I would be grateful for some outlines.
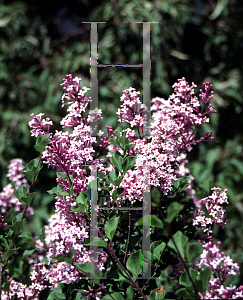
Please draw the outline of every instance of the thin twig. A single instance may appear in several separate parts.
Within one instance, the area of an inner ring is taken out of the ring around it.
[[[119,265],[129,278],[131,282],[134,287],[140,294],[143,298],[144,300],[148,300],[143,293],[138,285],[138,284],[135,283],[127,271],[119,260],[116,256],[111,246],[109,245],[108,244],[107,249]]]

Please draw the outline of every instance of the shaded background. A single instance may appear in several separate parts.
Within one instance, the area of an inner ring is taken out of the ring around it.
[[[61,107],[62,88],[60,84],[67,73],[82,78],[82,85],[90,87],[90,25],[81,23],[87,21],[104,21],[108,23],[98,25],[98,51],[99,63],[110,64],[142,64],[142,24],[135,24],[135,21],[155,21],[160,23],[151,25],[151,98],[157,96],[167,98],[173,91],[171,87],[178,78],[185,77],[189,83],[194,82],[198,85],[197,94],[204,81],[212,82],[215,95],[212,102],[219,112],[210,116],[211,124],[204,124],[197,134],[202,135],[208,130],[213,131],[215,138],[213,144],[200,144],[188,155],[189,167],[196,182],[195,188],[214,186],[228,189],[229,203],[226,207],[228,226],[225,230],[215,226],[213,237],[222,241],[222,248],[237,262],[241,265],[241,274],[229,282],[236,285],[243,282],[243,238],[243,190],[242,186],[243,172],[243,93],[242,89],[243,39],[243,2],[239,0],[217,0],[200,1],[159,0],[147,1],[131,0],[111,1],[79,0],[59,1],[56,6],[49,1],[28,0],[30,1],[0,1],[0,180],[1,190],[8,182],[5,176],[10,159],[21,158],[27,163],[38,155],[33,147],[36,139],[31,137],[28,125],[31,113],[37,114],[41,112],[53,120],[52,132],[62,129],[58,122],[65,116],[66,108]],[[105,125],[110,125],[114,129],[119,125],[116,113],[123,90],[132,86],[142,91],[142,68],[98,68],[99,90],[99,107],[103,112],[104,121],[99,123],[99,128],[106,133]],[[45,192],[55,186],[55,171],[44,166],[36,185],[37,195],[32,203],[37,212],[31,222],[31,229],[36,235],[54,210],[54,199]]]

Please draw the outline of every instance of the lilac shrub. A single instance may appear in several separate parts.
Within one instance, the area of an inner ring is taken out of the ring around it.
[[[80,203],[79,195],[88,191],[93,178],[86,168],[96,164],[98,175],[107,179],[97,188],[100,193],[107,187],[108,194],[102,206],[113,207],[121,207],[127,200],[132,205],[142,201],[145,188],[144,179],[146,175],[144,166],[148,164],[150,173],[149,185],[157,189],[164,196],[174,198],[174,183],[187,174],[189,183],[184,188],[196,209],[177,219],[183,219],[187,226],[201,228],[206,235],[198,240],[204,249],[199,260],[187,265],[200,272],[205,266],[213,270],[206,294],[196,293],[201,298],[241,299],[242,295],[242,287],[224,287],[224,282],[228,277],[237,273],[239,268],[229,257],[225,257],[216,246],[212,247],[211,224],[226,225],[222,204],[227,202],[226,189],[222,194],[220,188],[213,188],[213,194],[203,199],[196,198],[193,188],[193,178],[186,166],[187,161],[186,152],[192,150],[193,145],[202,142],[212,142],[213,134],[208,132],[199,139],[194,138],[197,127],[209,121],[208,115],[216,112],[213,105],[208,103],[213,97],[212,85],[204,82],[204,93],[201,89],[199,96],[202,106],[194,93],[195,84],[189,85],[183,77],[173,86],[174,92],[167,100],[157,97],[152,100],[152,122],[144,133],[142,129],[148,122],[141,114],[149,109],[139,100],[139,93],[133,88],[125,89],[120,99],[123,103],[117,112],[119,121],[129,123],[131,127],[121,132],[107,126],[107,135],[99,131],[101,140],[99,153],[103,147],[108,149],[107,158],[111,165],[104,167],[102,159],[94,158],[94,149],[92,144],[97,142],[96,137],[92,137],[91,123],[101,119],[101,109],[90,110],[87,118],[83,116],[91,99],[85,96],[89,89],[80,87],[80,78],[67,75],[62,84],[64,91],[62,99],[62,106],[68,105],[67,114],[60,123],[66,131],[49,132],[52,121],[48,118],[44,119],[43,114],[31,115],[32,119],[29,123],[32,136],[49,136],[50,141],[42,153],[42,162],[50,167],[57,168],[57,189],[54,193],[56,201],[54,214],[45,228],[45,239],[34,238],[35,248],[40,251],[27,257],[29,264],[34,265],[31,275],[32,284],[28,287],[8,277],[4,280],[12,280],[8,291],[2,291],[2,299],[11,299],[11,295],[17,295],[17,299],[38,299],[39,293],[47,288],[53,291],[60,283],[71,284],[79,283],[81,277],[88,278],[86,273],[76,266],[91,262],[91,252],[85,242],[89,237],[91,219],[87,212],[76,208]],[[12,160],[7,177],[15,184],[15,189],[22,185],[28,187],[26,179],[22,175],[23,168],[21,160]],[[23,210],[22,204],[13,196],[14,188],[9,184],[0,195],[3,214],[13,204],[17,212]],[[113,250],[114,243],[111,238],[109,244],[106,248],[99,248],[96,263],[97,269],[101,272],[106,270],[105,266],[109,254],[119,263]],[[96,289],[89,281],[89,290],[80,294],[81,299],[100,299],[99,296],[105,293],[111,295],[107,285],[100,283]],[[108,240],[102,216],[102,211],[97,204],[98,232],[100,240],[107,244]],[[186,266],[183,260],[179,258],[179,263],[171,268],[170,274],[179,280]],[[122,164],[122,168],[114,162],[114,156],[119,161],[125,154],[134,159],[134,164],[125,171],[126,165]],[[147,299],[144,293],[145,285],[143,289],[128,275],[133,286],[143,298]],[[117,176],[121,179],[119,186],[106,176],[119,169]],[[115,140],[123,137],[129,141],[129,148],[124,148]],[[117,195],[114,203],[114,197],[118,186],[123,191]],[[35,213],[29,205],[26,215]],[[70,258],[63,261],[57,259],[60,255]],[[206,215],[203,211],[205,205]]]

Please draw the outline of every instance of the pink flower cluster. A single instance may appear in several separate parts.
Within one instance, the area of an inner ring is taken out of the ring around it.
[[[196,260],[193,264],[187,266],[195,270],[200,271],[204,269],[203,265],[210,268],[212,272],[207,290],[205,296],[199,293],[200,299],[204,300],[209,299],[243,299],[243,284],[238,288],[231,285],[226,287],[225,283],[228,278],[237,274],[239,274],[239,267],[237,263],[233,263],[233,261],[229,256],[225,256],[225,252],[220,252],[219,246],[220,248],[221,242],[218,240],[217,245],[213,245],[212,241],[208,242],[203,242],[203,246],[204,250],[200,257],[200,261]],[[181,275],[185,269],[181,260],[180,262],[171,269],[169,269],[169,275],[176,278],[178,280]],[[176,289],[182,287],[177,283]]]
[[[7,209],[13,206],[17,212],[22,212],[24,208],[25,205],[23,204],[13,195],[16,190],[22,185],[28,188],[29,188],[27,181],[22,173],[25,169],[24,167],[21,159],[13,159],[8,167],[8,171],[7,176],[12,183],[7,184],[3,189],[3,190],[0,194],[0,202],[1,212],[4,213],[8,210]],[[34,213],[34,209],[30,207],[28,207],[26,213],[27,217],[29,215],[33,215]]]
[[[32,119],[29,123],[32,135],[50,135],[50,142],[43,152],[42,157],[44,163],[52,167],[57,167],[57,172],[64,172],[67,176],[66,180],[58,176],[57,181],[65,192],[73,189],[73,196],[64,196],[56,197],[55,213],[50,219],[46,229],[45,245],[35,238],[36,247],[41,250],[39,261],[46,255],[49,264],[39,263],[37,258],[29,259],[30,263],[35,262],[31,278],[35,286],[32,291],[40,290],[45,288],[44,282],[48,282],[52,290],[60,282],[71,283],[79,280],[80,274],[73,265],[77,263],[90,262],[90,252],[83,242],[88,237],[89,227],[82,212],[74,212],[70,209],[77,204],[74,195],[87,190],[88,186],[92,180],[92,176],[88,176],[85,166],[90,165],[97,165],[97,171],[106,174],[114,168],[111,164],[107,169],[103,165],[101,159],[94,159],[92,152],[96,152],[91,145],[96,142],[96,137],[91,137],[91,123],[101,119],[101,110],[97,108],[93,111],[89,111],[88,117],[84,117],[84,113],[91,99],[84,96],[89,89],[80,87],[80,78],[67,75],[63,82],[64,94],[62,98],[62,106],[69,105],[67,116],[60,121],[63,128],[73,127],[72,131],[56,131],[54,135],[48,131],[52,122],[49,118],[43,119],[41,114],[35,116],[31,114]],[[214,94],[210,90],[211,86],[208,82],[204,84],[205,93],[201,90],[199,95],[204,107],[200,108],[199,100],[194,94],[195,84],[189,85],[183,77],[174,86],[174,93],[166,100],[157,97],[152,100],[153,121],[144,134],[138,138],[134,130],[126,129],[126,136],[133,147],[128,154],[134,155],[138,149],[134,170],[128,170],[119,186],[124,188],[124,193],[118,197],[117,202],[121,204],[123,200],[128,199],[133,203],[137,200],[142,201],[145,186],[144,179],[147,165],[149,169],[149,185],[158,187],[165,194],[170,193],[173,181],[190,172],[185,166],[186,162],[186,152],[192,150],[192,145],[204,141],[212,142],[212,133],[208,132],[202,137],[195,141],[195,131],[197,126],[209,121],[207,115],[216,112],[211,104],[205,106]],[[139,132],[139,127],[146,125],[146,118],[143,119],[141,115],[143,111],[148,111],[147,107],[140,102],[137,90],[130,88],[123,92],[121,99],[124,103],[118,111],[119,121],[127,122]],[[107,133],[106,137],[100,131],[101,141],[100,147],[108,147],[107,157],[111,157],[110,152],[116,150],[123,154],[123,150],[107,141],[108,137],[112,136],[116,132],[107,126]],[[209,212],[216,223],[222,225],[223,211],[204,200]],[[53,258],[60,254],[68,254],[72,249],[76,251],[71,263],[53,261]],[[215,189],[214,194],[207,198],[211,203],[222,204],[225,198]],[[98,269],[102,270],[107,257],[99,248],[97,264]],[[112,206],[112,193],[115,188],[111,183],[112,188],[110,200],[106,204]],[[104,239],[102,232],[98,231],[100,239]],[[197,221],[198,226],[203,226],[202,222]],[[149,143],[144,135],[148,134]]]
[[[201,255],[201,259],[198,265],[201,269],[203,264],[213,270],[211,277],[209,281],[209,286],[206,293],[204,297],[201,294],[201,299],[243,299],[243,284],[238,288],[235,286],[230,285],[229,287],[225,287],[224,283],[230,276],[235,275],[239,272],[239,266],[235,263],[233,261],[229,256],[225,256],[225,252],[220,252],[219,248],[222,242],[218,241],[217,246],[212,244],[212,242],[207,243],[203,245],[204,249],[203,253]]]
[[[33,119],[29,123],[33,135],[50,135],[51,142],[46,147],[42,155],[43,163],[47,164],[52,167],[57,167],[57,172],[65,172],[70,180],[71,174],[73,177],[73,189],[75,194],[86,190],[88,185],[92,179],[87,177],[87,170],[82,166],[90,164],[97,164],[99,169],[104,169],[100,159],[93,160],[92,152],[96,152],[91,145],[96,142],[96,138],[91,136],[91,122],[102,119],[100,110],[89,111],[89,115],[86,119],[83,114],[85,111],[89,102],[93,100],[84,96],[89,89],[85,88],[81,89],[79,85],[81,79],[77,78],[77,77],[73,79],[71,75],[67,75],[63,83],[65,92],[62,98],[62,106],[71,104],[67,110],[68,112],[67,116],[60,121],[63,128],[70,127],[74,127],[73,131],[70,135],[68,131],[56,131],[56,134],[49,133],[49,125],[53,123],[48,119],[42,119],[42,114],[35,116],[31,114]],[[59,177],[57,180],[65,191],[70,189],[72,183],[68,179],[64,180]],[[65,99],[69,99],[69,102],[65,103]]]
[[[123,95],[119,99],[124,102],[118,110],[119,111],[115,114],[118,114],[118,121],[121,122],[125,122],[130,123],[131,127],[140,127],[144,124],[146,124],[146,114],[144,119],[140,114],[144,111],[148,111],[148,109],[146,105],[142,104],[138,96],[141,93],[137,91],[136,92],[135,88],[130,87],[130,88],[123,91]],[[139,104],[141,108],[139,110],[138,108]]]
[[[75,250],[76,252],[73,258],[73,264],[71,265],[64,262],[56,262],[52,264],[46,277],[53,289],[59,282],[64,282],[68,284],[79,280],[79,273],[74,266],[75,263],[83,264],[90,261],[90,252],[87,246],[84,246],[85,239],[89,238],[89,228],[81,212],[72,212],[70,208],[76,204],[72,202],[70,197],[57,197],[55,214],[50,218],[49,223],[45,228],[45,233],[46,237],[45,239],[47,250],[46,256],[51,264],[53,255],[55,257],[61,254],[65,254],[68,255],[71,250]],[[106,260],[106,257],[103,251],[99,249],[98,261],[95,262],[99,270],[104,269],[103,265]]]
[[[32,284],[29,286],[26,285],[16,281],[12,278],[8,276],[7,277],[7,282],[11,281],[10,285],[9,292],[5,291],[2,291],[1,299],[4,300],[8,300],[12,299],[13,296],[17,296],[17,299],[26,300],[37,300],[39,292],[46,288],[47,286],[43,284],[44,278],[45,280],[45,275],[46,271],[44,263],[39,263],[34,265],[32,272],[31,277]]]
[[[219,206],[225,203],[229,204],[227,200],[228,198],[226,194],[227,190],[226,188],[221,194],[221,188],[212,188],[213,192],[212,195],[202,199],[197,202],[196,206],[196,215],[194,218],[193,225],[195,225],[202,228],[203,231],[208,233],[208,234],[212,233],[211,226],[209,228],[208,225],[213,224],[217,224],[221,226],[227,225],[227,221],[224,221],[224,210],[222,206]],[[206,217],[204,211],[201,210],[202,205],[204,205],[207,211],[207,215]]]
[[[204,136],[196,141],[194,133],[197,126],[209,121],[206,115],[216,112],[211,104],[204,112],[203,107],[199,113],[200,104],[198,99],[194,94],[194,90],[195,84],[189,85],[184,78],[178,80],[174,85],[174,92],[167,101],[158,97],[151,100],[153,104],[151,108],[154,112],[152,116],[153,122],[144,134],[144,137],[147,133],[152,142],[148,143],[146,139],[138,139],[134,130],[128,129],[126,131],[130,143],[134,145],[129,154],[133,156],[137,149],[138,151],[136,162],[134,170],[129,170],[125,175],[121,183],[121,187],[125,189],[125,193],[118,197],[118,201],[128,199],[133,203],[137,200],[142,201],[144,187],[144,165],[150,166],[150,185],[158,187],[165,195],[171,191],[173,181],[186,171],[183,167],[186,164],[183,162],[186,158],[185,152],[192,149],[191,145],[203,141],[211,142],[213,138],[211,133],[207,132]],[[140,104],[145,111],[149,111],[145,105],[142,106],[137,93],[135,89],[131,88],[124,91],[121,100],[125,102],[118,111],[119,119],[138,128],[147,122],[141,118],[142,109],[138,110]],[[207,95],[211,87],[208,82],[203,85],[206,90],[204,94],[201,90],[200,98],[203,102],[203,106],[212,98],[213,92]],[[109,151],[117,150],[121,152],[117,146],[109,145]],[[114,186],[111,195],[115,187]]]

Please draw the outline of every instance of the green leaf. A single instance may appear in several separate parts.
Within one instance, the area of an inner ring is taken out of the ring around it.
[[[74,211],[79,212],[87,212],[87,206],[81,205],[77,207],[75,206],[76,207],[71,207],[71,211],[76,212]]]
[[[10,249],[12,245],[12,240],[10,240],[9,244],[8,241],[4,238],[3,237],[2,244],[6,249]]]
[[[90,264],[88,261],[87,263],[81,264],[75,263],[75,267],[80,270],[87,274],[91,273],[90,272]]]
[[[82,204],[86,206],[87,206],[87,197],[85,197],[83,192],[80,192],[80,193],[76,200],[77,203]]]
[[[59,193],[63,191],[59,183],[57,186],[58,187],[51,188],[53,189],[46,191],[51,195],[59,196]]]
[[[42,227],[40,231],[39,237],[41,241],[44,245],[46,245],[45,240],[45,227]]]
[[[123,164],[122,165],[123,170],[123,174],[127,173],[128,170],[132,169],[132,168],[134,165],[136,160],[136,156],[130,156],[126,157],[126,158]]]
[[[123,178],[123,175],[121,175],[118,179],[114,181],[114,185],[116,186],[120,186],[120,184]]]
[[[126,264],[126,268],[135,276],[138,277],[138,275],[142,273],[142,264],[141,264],[143,257],[142,251],[140,250],[138,250],[138,251],[130,255],[128,259]]]
[[[23,214],[24,213],[20,213],[18,214],[13,218],[12,223],[13,224],[17,221],[21,221]]]
[[[115,182],[118,178],[118,171],[115,169],[113,170],[108,174],[110,182],[115,185]]]
[[[129,144],[129,140],[122,134],[122,137],[118,138],[118,142],[121,148],[121,149],[125,150],[127,144]]]
[[[161,195],[161,192],[155,187],[153,187],[152,190],[152,194],[151,195],[153,200],[158,203],[160,199]]]
[[[84,272],[86,275],[94,278],[95,277],[94,266],[92,263],[86,262],[88,263],[81,264],[75,263],[75,267],[80,270]],[[98,277],[103,275],[102,274],[101,271],[98,270]]]
[[[23,254],[23,257],[21,258],[25,258],[28,257],[34,253],[37,249],[32,249],[30,250],[25,250]]]
[[[64,254],[60,254],[56,256],[52,255],[51,257],[53,261],[64,262],[70,263],[70,261],[69,257],[68,257]]]
[[[62,289],[63,284],[59,283],[58,284],[58,285],[49,295],[47,299],[48,300],[66,300],[66,296],[63,294]]]
[[[28,188],[24,187],[26,186],[21,185],[14,193],[14,195],[20,202],[21,198],[22,198],[27,196]]]
[[[23,175],[32,182],[36,175],[38,175],[39,171],[42,169],[41,162],[40,164],[39,162],[39,158],[34,158],[36,159],[31,160],[27,167],[27,171],[22,173],[24,174]],[[39,167],[38,164],[38,162],[39,163]]]
[[[47,266],[49,263],[48,259],[49,258],[45,257],[39,262],[41,263],[45,263]]]
[[[113,238],[116,231],[116,229],[118,225],[119,219],[119,217],[115,217],[113,218],[106,223],[105,228],[105,234],[107,238],[108,238],[111,242]]]
[[[22,233],[17,237],[20,238],[21,238],[21,242],[23,243],[27,243],[33,245],[34,243],[34,241],[32,235],[28,232],[24,232]]]
[[[152,253],[154,257],[158,260],[160,260],[161,255],[163,251],[166,246],[166,242],[165,244],[162,240],[160,241],[156,241],[152,243],[151,248]]]
[[[181,231],[177,231],[173,236],[176,246],[175,247],[174,243],[173,243],[172,239],[169,240],[168,245],[168,246],[176,251],[176,253],[178,253],[178,251],[184,260],[185,256],[186,245],[188,241],[188,237],[184,235]],[[179,249],[177,251],[177,247]]]
[[[17,252],[20,247],[16,247],[12,249],[9,249],[9,252],[12,254],[16,252]]]
[[[122,194],[124,193],[124,188],[117,188],[117,189],[113,191],[112,196],[113,202],[115,202],[118,197]]]
[[[34,166],[36,169],[39,164],[39,167],[38,169],[42,169],[41,168],[40,164],[41,162],[38,157],[34,159],[29,162],[27,166],[27,171],[29,171],[33,169]]]
[[[179,179],[179,185],[178,189],[180,193],[181,192],[185,190],[190,184],[188,182],[190,178],[190,176],[185,176],[180,178]]]
[[[193,281],[198,291],[203,295],[205,295],[207,290],[208,286],[212,271],[211,269],[203,265],[204,270],[200,271],[200,273],[197,271],[190,268],[189,271]],[[192,284],[188,275],[185,270],[181,275],[179,280],[180,284],[181,284],[187,287],[187,289],[189,289],[195,292],[194,288]]]
[[[70,196],[71,194],[71,192],[65,191],[58,193],[63,196]]]
[[[64,172],[57,172],[56,174],[58,175],[56,176],[64,180],[67,179],[69,182],[69,179],[66,173]]]
[[[132,285],[130,284],[131,285],[127,288],[126,293],[126,300],[133,300],[134,298],[134,289]]]
[[[114,151],[110,152],[113,157],[115,156],[119,156],[122,157],[122,154],[118,151]]]
[[[113,145],[120,147],[120,144],[117,139],[113,139],[111,135],[107,140],[109,142]]]
[[[87,238],[84,244],[84,245],[88,246],[89,245],[95,246],[97,243],[98,241],[98,247],[105,247],[107,246],[107,242],[102,240],[101,238],[97,237],[95,237],[92,242],[91,244],[90,239],[91,238]]]
[[[122,133],[123,129],[120,127],[119,126],[116,130],[118,131],[114,133],[114,136],[117,136],[115,137],[120,138],[120,133]]]
[[[80,206],[76,207],[71,207],[72,212],[73,211],[86,212],[88,207],[87,206],[87,197],[84,196],[86,195],[82,192],[81,191],[78,197],[77,196],[76,202],[80,204]]]
[[[205,296],[209,283],[210,277],[211,279],[212,269],[203,265],[202,266],[204,270],[200,271],[200,274],[197,276],[195,284],[199,292],[201,292],[202,295]]]
[[[186,251],[187,262],[190,264],[193,263],[194,260],[201,255],[203,251],[203,247],[201,245],[193,243],[189,243],[187,246]]]
[[[149,226],[163,229],[164,228],[164,224],[163,224],[162,220],[160,220],[158,216],[154,215],[151,215],[151,225]],[[143,224],[143,217],[142,217],[133,225],[136,226],[142,226]]]
[[[23,197],[19,200],[20,202],[29,206],[36,193],[37,192],[34,192],[29,194],[25,197]]]
[[[111,297],[110,295],[106,295],[102,298],[100,299],[103,300],[115,300],[113,299],[120,300],[124,300],[124,298],[119,292],[115,292],[111,294],[113,296]]]
[[[151,215],[151,227],[154,227],[163,229],[164,227],[164,225],[161,219],[159,219],[159,217],[155,215]]]
[[[116,269],[112,268],[109,274],[108,273],[108,278],[113,280],[115,281],[119,281],[119,283],[124,282],[132,283],[131,282],[129,278],[126,273],[122,270],[120,266],[116,266]]]
[[[35,151],[37,151],[41,153],[46,148],[44,147],[50,143],[50,139],[49,135],[41,135],[43,136],[38,136],[36,143],[36,146],[33,147],[37,150]]]
[[[167,217],[165,218],[165,222],[166,222],[170,224],[178,213],[184,208],[184,205],[181,204],[177,202],[174,202],[170,204],[167,210]]]
[[[6,281],[8,282],[5,282],[3,287],[2,290],[5,291],[9,292],[9,288],[10,288],[11,281]]]
[[[20,202],[24,204],[30,205],[31,202],[36,193],[37,192],[31,193],[27,195],[28,190],[29,189],[22,185],[14,192],[14,196],[18,199],[19,199]]]
[[[134,145],[128,144],[127,143],[125,148],[128,152],[129,154],[129,152],[132,148]],[[137,149],[136,153],[136,155],[138,151]]]
[[[4,264],[7,259],[9,252],[10,251],[5,251],[3,255],[3,258]]]
[[[157,287],[156,289],[152,290],[149,297],[149,300],[160,300],[164,299],[165,295],[165,293],[163,292],[161,293]]]
[[[184,288],[177,290],[175,293],[176,296],[180,296],[184,299],[198,299],[198,296],[194,294],[193,293],[193,292],[185,288]]]
[[[13,230],[14,233],[15,231],[15,233],[19,231],[25,219],[22,221],[16,221],[13,225],[9,225],[8,228],[9,229]]]
[[[184,271],[181,275],[179,279],[179,282],[180,284],[186,286],[184,287],[188,287],[192,286],[192,282],[193,280],[194,283],[195,281],[195,280],[198,274],[198,271],[194,270],[191,268],[189,268],[189,272],[191,276],[192,279],[192,281],[191,281],[190,277],[189,277],[187,272],[185,269]]]
[[[114,155],[111,160],[116,169],[120,172],[122,168],[122,162],[123,160],[121,156]]]

